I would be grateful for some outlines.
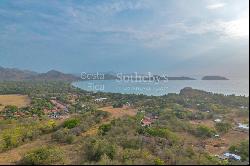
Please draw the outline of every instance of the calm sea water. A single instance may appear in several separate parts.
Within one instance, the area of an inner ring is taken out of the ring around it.
[[[187,87],[191,87],[197,89],[204,90],[210,92],[223,94],[228,95],[232,94],[239,95],[249,96],[249,80],[218,80],[214,81],[208,80],[210,81],[202,80],[188,80],[168,81],[166,82],[162,81],[158,83],[154,82],[148,83],[150,82],[145,83],[127,82],[118,82],[115,80],[93,80],[89,81],[81,81],[73,83],[74,86],[80,88],[84,90],[97,92],[98,91],[106,92],[110,92],[126,94],[143,94],[148,95],[159,96],[164,95],[170,93],[179,93],[181,89]]]

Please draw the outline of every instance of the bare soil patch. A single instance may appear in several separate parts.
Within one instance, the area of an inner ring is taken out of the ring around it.
[[[0,110],[2,110],[5,106],[9,105],[13,105],[19,107],[19,108],[27,106],[30,104],[30,100],[28,96],[26,95],[22,95],[14,94],[12,95],[0,95]]]

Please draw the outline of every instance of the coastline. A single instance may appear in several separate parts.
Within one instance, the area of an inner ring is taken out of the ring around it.
[[[166,83],[160,82],[159,84],[133,83],[119,83],[114,80],[83,80],[81,81],[76,81],[71,83],[72,86],[79,88],[83,90],[95,92],[115,93],[128,94],[141,94],[149,96],[162,96],[171,93],[179,94],[182,89],[186,87],[191,87],[191,88],[200,90],[213,93],[214,94],[229,95],[242,96],[249,97],[249,80],[226,80],[228,81],[222,80],[171,80]],[[99,86],[100,90],[95,90],[94,86]]]

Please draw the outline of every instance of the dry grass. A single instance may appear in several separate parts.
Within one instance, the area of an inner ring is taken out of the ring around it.
[[[205,145],[205,151],[212,155],[221,155],[227,151],[231,145],[238,144],[243,141],[245,140],[249,140],[249,136],[248,133],[239,131],[231,130],[229,132],[225,134],[220,136],[220,138],[211,138],[202,140],[201,138],[198,138],[193,135],[189,133],[181,132],[177,132],[177,133],[184,141],[186,146],[191,146],[195,148],[198,148],[201,143]]]
[[[215,122],[212,121],[214,120],[192,120],[188,122],[192,123],[190,124],[197,125],[202,125],[206,126],[210,128],[214,128]]]
[[[30,100],[28,96],[26,95],[22,95],[15,94],[11,95],[0,95],[0,110],[2,110],[5,106],[9,105],[13,105],[18,107],[21,108],[19,107],[24,107],[30,104]]]
[[[135,116],[137,114],[137,110],[135,109],[133,109],[129,107],[118,108],[114,108],[110,106],[108,107],[104,107],[100,110],[107,112],[109,112],[110,113],[112,118],[119,118],[125,116]]]
[[[205,145],[205,150],[209,153],[213,155],[217,154],[220,155],[227,151],[231,145],[240,143],[241,142],[244,140],[249,140],[249,136],[248,133],[243,132],[239,131],[236,131],[232,129],[228,133],[220,135],[220,138],[211,138],[203,141],[206,146]],[[201,125],[203,125],[214,129],[215,122],[211,120],[194,120],[192,121],[188,121],[192,124],[196,126]],[[237,121],[242,121],[247,119],[248,121],[248,117],[244,118],[237,118],[236,115],[232,114],[230,118],[228,116],[227,118],[234,122]],[[194,145],[198,142],[196,141],[190,141],[190,144],[194,144]],[[187,138],[187,136],[184,137]],[[192,139],[195,140],[197,139]]]

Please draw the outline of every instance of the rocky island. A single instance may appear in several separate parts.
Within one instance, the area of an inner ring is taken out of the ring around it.
[[[221,76],[205,76],[201,79],[204,80],[230,80],[228,78]]]

